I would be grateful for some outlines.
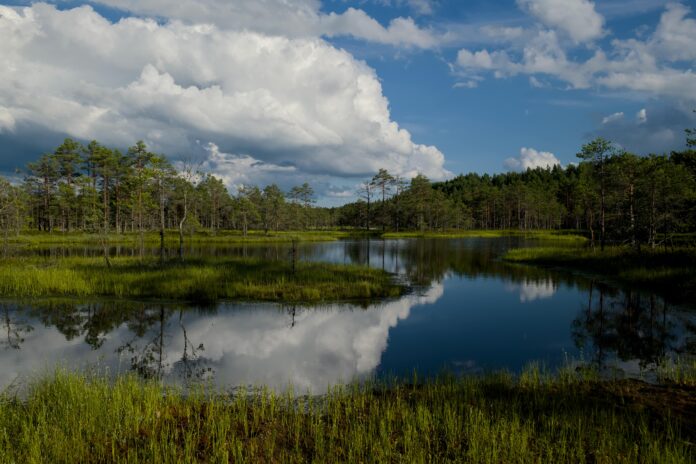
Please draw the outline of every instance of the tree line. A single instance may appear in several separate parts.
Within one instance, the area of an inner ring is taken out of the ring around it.
[[[454,229],[570,229],[586,231],[593,247],[596,243],[603,249],[606,243],[655,246],[672,242],[679,233],[696,232],[696,130],[687,130],[687,150],[664,155],[637,156],[602,138],[598,138],[582,146],[577,156],[580,162],[564,167],[539,168],[493,175],[470,173],[441,183],[430,183],[424,176],[417,176],[407,184],[383,170],[361,186],[359,201],[339,208],[338,225],[395,230],[444,231]]]
[[[141,140],[123,153],[94,141],[85,146],[69,138],[52,152],[27,165],[22,183],[14,184],[0,177],[0,225],[5,235],[31,228],[41,231],[83,231],[95,233],[114,233],[159,231],[163,245],[165,229],[178,229],[181,237],[187,229],[208,229],[213,235],[219,230],[238,230],[245,234],[250,230],[277,231],[345,227],[377,231],[444,231],[456,229],[573,229],[587,231],[592,244],[629,243],[637,248],[643,243],[653,247],[671,241],[678,233],[696,231],[696,130],[687,130],[687,150],[666,155],[640,156],[627,152],[601,137],[583,145],[578,154],[579,164],[492,175],[472,173],[434,184],[421,174],[408,181],[383,169],[359,186],[357,201],[333,208],[317,207],[313,189],[307,182],[284,193],[277,185],[241,187],[230,193],[221,179],[212,174],[200,174],[192,163],[183,163],[176,170],[164,155],[152,153]]]

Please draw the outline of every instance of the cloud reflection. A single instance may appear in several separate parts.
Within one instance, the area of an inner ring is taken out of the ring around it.
[[[552,297],[555,293],[557,288],[554,282],[550,279],[539,280],[538,281],[526,280],[520,283],[511,283],[506,286],[506,290],[513,292],[519,292],[520,298],[520,302],[525,303],[535,301],[541,299],[546,299]]]
[[[202,345],[197,357],[189,361],[212,369],[214,382],[219,386],[266,385],[275,389],[282,389],[290,384],[298,391],[322,392],[330,385],[367,377],[379,366],[382,354],[388,345],[389,330],[408,317],[413,307],[435,303],[444,293],[443,284],[436,284],[422,294],[415,294],[371,306],[366,309],[356,306],[334,305],[318,308],[298,308],[293,316],[278,305],[260,304],[223,304],[213,313],[183,312],[180,320],[177,313],[169,313],[164,324],[161,365],[163,374],[179,373],[184,369],[183,352]],[[95,350],[79,337],[69,340],[53,326],[46,326],[36,321],[35,330],[26,334],[20,349],[0,349],[0,388],[57,365],[73,368],[98,363],[116,372],[129,370],[131,361],[127,352],[118,354],[118,349],[130,342],[135,349],[143,352],[160,329],[156,323],[142,337],[136,337],[125,323],[107,334],[102,346]]]

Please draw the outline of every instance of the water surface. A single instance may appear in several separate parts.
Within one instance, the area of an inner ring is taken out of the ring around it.
[[[673,307],[657,295],[609,285],[591,278],[562,271],[507,264],[499,258],[510,247],[535,245],[518,238],[486,239],[461,239],[352,240],[300,244],[300,259],[369,265],[389,271],[413,286],[412,292],[400,298],[357,304],[345,303],[306,307],[300,305],[224,302],[208,307],[153,302],[53,300],[0,302],[0,387],[23,383],[28,377],[60,365],[76,369],[95,365],[114,373],[134,371],[145,377],[161,377],[170,383],[208,379],[224,389],[259,383],[281,389],[290,384],[299,390],[323,391],[328,385],[377,376],[433,375],[445,370],[461,373],[473,373],[504,368],[517,372],[533,360],[552,368],[574,359],[636,375],[665,356],[694,351],[696,319],[692,308]],[[289,259],[289,244],[256,244],[219,247],[188,247],[187,256],[245,256],[281,260]],[[28,252],[56,256],[99,254],[100,249],[53,247]],[[138,250],[114,246],[112,255],[137,255]]]

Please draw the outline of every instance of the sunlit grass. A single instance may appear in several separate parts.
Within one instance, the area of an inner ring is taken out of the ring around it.
[[[37,297],[94,297],[147,298],[212,302],[220,299],[315,302],[397,296],[405,290],[394,282],[389,273],[360,266],[299,262],[294,273],[289,262],[234,258],[171,260],[160,263],[157,258],[111,258],[111,267],[107,267],[102,257],[73,257],[55,258],[24,257],[0,260],[0,296],[14,298]]]
[[[351,236],[352,232],[332,230],[302,231],[281,231],[277,232],[251,231],[245,236],[241,232],[224,230],[213,233],[207,230],[202,230],[192,234],[186,233],[184,238],[185,244],[194,244],[275,243],[281,243],[295,241],[332,241]],[[63,232],[55,231],[51,233],[39,232],[25,232],[17,236],[9,236],[10,243],[24,245],[65,245],[100,244],[105,241],[112,245],[138,245],[140,241],[140,234],[136,232],[130,232],[119,234],[113,233],[106,235],[95,233],[73,232]],[[169,247],[178,245],[179,239],[178,231],[168,230],[165,234],[165,244]],[[160,243],[160,237],[158,232],[145,232],[143,238],[145,243],[151,245]]]
[[[598,381],[569,369],[552,376],[534,364],[517,378],[505,372],[478,377],[443,376],[424,382],[391,381],[334,387],[324,396],[298,396],[290,392],[280,394],[261,388],[238,392],[234,397],[202,388],[185,392],[126,375],[112,382],[100,375],[59,372],[31,382],[22,398],[8,393],[0,396],[0,462],[286,462],[476,462],[505,463],[549,462],[560,463],[593,462],[692,462],[696,456],[693,423],[693,382],[655,386],[633,381]]]
[[[573,243],[585,243],[587,239],[573,231],[532,230],[505,229],[503,230],[455,230],[451,231],[399,232],[392,232],[383,234],[382,238],[465,238],[469,237],[474,238],[486,238],[519,237],[538,240],[568,242]]]

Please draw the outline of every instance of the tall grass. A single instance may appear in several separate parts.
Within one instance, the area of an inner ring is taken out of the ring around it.
[[[693,387],[686,384],[654,386],[637,382],[601,382],[584,379],[571,371],[553,377],[534,366],[518,378],[506,373],[460,378],[448,375],[416,384],[397,381],[335,387],[321,397],[278,394],[261,388],[238,392],[233,396],[207,391],[202,387],[186,393],[127,375],[111,382],[102,377],[61,371],[32,382],[23,398],[7,393],[0,397],[0,462],[14,463],[63,462],[286,462],[448,462],[521,463],[535,462],[574,463],[693,462],[696,457],[694,421],[688,412],[694,408]],[[671,400],[676,398],[686,401],[676,408]]]
[[[294,274],[288,262],[240,258],[221,258],[189,259],[184,262],[173,260],[160,263],[157,258],[111,258],[111,267],[106,266],[102,258],[70,257],[51,259],[25,257],[0,260],[0,296],[20,298],[29,297],[93,297],[148,298],[210,302],[220,299],[314,302],[399,296],[405,289],[396,284],[387,272],[359,266],[316,263],[298,263]]]

